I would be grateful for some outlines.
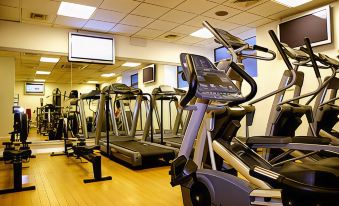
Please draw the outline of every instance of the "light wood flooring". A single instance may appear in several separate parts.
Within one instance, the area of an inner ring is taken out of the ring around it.
[[[148,206],[155,205],[159,206],[182,205],[181,191],[179,187],[173,188],[170,185],[169,166],[139,170],[133,170],[123,166],[110,160],[102,156],[102,164],[103,176],[111,175],[113,179],[109,181],[98,182],[87,184],[83,184],[83,179],[92,178],[92,172],[91,163],[82,163],[78,160],[64,156],[50,157],[50,154],[37,154],[37,158],[25,165],[30,167],[23,169],[23,183],[28,182],[32,185],[36,185],[36,190],[2,195],[0,195],[0,206],[47,206],[51,205],[70,206],[76,205],[85,206],[103,206],[108,205],[112,206],[143,205]],[[1,161],[0,164],[0,188],[8,188],[12,187],[12,165],[4,165]]]

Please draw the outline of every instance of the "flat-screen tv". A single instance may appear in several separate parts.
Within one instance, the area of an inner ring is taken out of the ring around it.
[[[304,38],[307,37],[311,40],[312,46],[317,46],[332,43],[331,34],[331,23],[330,6],[325,6],[320,8],[300,14],[301,15],[294,16],[287,19],[283,19],[282,23],[280,23],[278,29],[279,33],[280,41],[289,45],[290,47],[295,48],[304,45]]]
[[[91,63],[110,64],[114,64],[115,60],[114,41],[113,37],[107,37],[90,35],[78,33],[70,32],[69,35],[69,49],[68,60],[71,62],[87,62]]]
[[[156,68],[155,64],[152,64],[144,68],[143,69],[143,83],[148,83],[155,82],[155,76]]]
[[[40,95],[44,95],[45,88],[45,84],[44,83],[34,82],[26,82],[25,85],[25,94]]]

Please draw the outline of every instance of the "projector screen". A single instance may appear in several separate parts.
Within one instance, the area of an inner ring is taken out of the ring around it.
[[[304,45],[304,38],[307,37],[311,40],[312,46],[316,46],[331,43],[331,28],[330,7],[326,6],[302,14],[285,20],[279,25],[279,31],[280,41],[289,45],[290,47],[295,48]]]
[[[82,62],[98,63],[105,64],[114,64],[115,60],[114,47],[114,39],[112,38],[88,35],[70,32],[69,37],[69,53],[68,57],[69,61]]]
[[[25,94],[29,94],[44,95],[44,83],[28,82],[26,82],[25,85]]]

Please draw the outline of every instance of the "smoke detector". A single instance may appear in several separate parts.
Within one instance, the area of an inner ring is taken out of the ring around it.
[[[214,13],[218,16],[224,16],[228,15],[228,12],[226,11],[218,11]]]

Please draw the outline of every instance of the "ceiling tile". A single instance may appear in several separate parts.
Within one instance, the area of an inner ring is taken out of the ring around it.
[[[248,12],[263,16],[265,16],[266,17],[288,9],[288,7],[282,5],[271,1],[268,1],[263,4],[259,5],[248,10]]]
[[[20,3],[20,1],[18,0],[0,0],[0,5],[8,6],[13,7],[19,7]]]
[[[156,40],[159,40],[169,42],[173,42],[178,40],[184,37],[185,35],[186,37],[186,35],[170,31],[171,32],[167,32],[163,34],[156,38]],[[169,35],[176,35],[176,37],[167,38],[165,37]]]
[[[86,24],[87,20],[83,19],[69,17],[61,16],[57,16],[56,20],[55,21],[55,25],[60,25],[64,26],[69,27],[81,28]]]
[[[236,35],[242,33],[251,29],[253,28],[251,28],[246,26],[242,26],[240,27],[239,27],[235,29],[229,31],[229,33],[233,34],[231,35]]]
[[[57,15],[55,14],[57,13],[42,13],[47,15],[47,19],[46,20],[32,19],[31,17],[31,13],[33,12],[37,12],[35,11],[34,11],[26,9],[22,9],[21,11],[22,15],[22,20],[25,22],[29,21],[31,22],[42,23],[46,23],[50,24],[53,23]],[[37,13],[41,13],[43,12],[39,12]]]
[[[178,40],[177,42],[182,43],[194,44],[202,41],[206,39],[191,36],[187,36],[185,37],[184,37]]]
[[[97,7],[101,4],[103,0],[64,0],[65,1],[72,3],[75,3],[84,5]],[[53,0],[56,1],[61,1],[59,2],[64,1],[62,0]]]
[[[188,11],[192,13],[199,14],[200,14],[218,5],[217,3],[206,1],[208,0],[188,0],[176,7],[177,10],[186,11]]]
[[[19,21],[20,21],[20,9],[18,8],[11,7],[5,6],[1,6],[0,4],[0,19],[2,20]]]
[[[221,4],[227,0],[206,0],[208,1],[217,3]]]
[[[136,1],[130,0],[104,0],[104,1],[100,6],[100,8],[117,11],[120,12],[125,13],[129,13],[134,9],[141,3]]]
[[[224,30],[231,30],[236,28],[240,26],[242,25],[240,25],[226,21],[223,21],[215,25],[218,27]]]
[[[121,13],[113,11],[101,9],[97,9],[93,15],[92,15],[91,19],[103,21],[116,23],[118,22],[126,16],[126,14]]]
[[[159,19],[168,21],[178,23],[183,23],[191,19],[197,15],[181,11],[175,10],[171,10],[171,11],[160,17]]]
[[[221,45],[215,42],[213,38],[209,39],[207,39],[197,43],[194,45],[201,46],[211,48],[217,48],[221,46]]]
[[[198,30],[199,28],[200,30],[200,27],[196,27],[184,25],[181,25],[177,27],[171,30],[171,31],[184,34],[188,35]]]
[[[222,28],[226,25],[226,22],[224,21],[219,20],[207,17],[201,16],[199,16],[185,23],[185,25],[188,25],[197,27],[201,28],[203,27],[202,23],[204,22],[202,21],[206,21],[212,25],[212,26]],[[227,22],[229,27],[229,28],[233,28],[238,27],[238,25],[231,23]]]
[[[236,9],[222,5],[220,5],[216,7],[209,10],[202,14],[204,16],[205,16],[221,20],[224,20],[238,14],[242,12],[241,10]],[[228,15],[224,16],[217,16],[215,13],[219,11],[224,11],[228,12]]]
[[[267,17],[271,19],[279,20],[286,17],[293,15],[297,13],[301,12],[303,11],[296,9],[298,8],[291,8],[287,10],[284,10],[284,11],[271,15]]]
[[[135,10],[133,10],[132,14],[134,14],[147,17],[156,18],[157,18],[169,11],[170,9],[163,7],[150,4],[142,3],[142,4],[138,6]]]
[[[170,8],[174,8],[175,7],[181,3],[185,1],[186,0],[145,0],[145,2],[150,3],[156,5],[162,6]]]
[[[164,33],[165,32],[157,30],[149,29],[143,29],[141,30],[132,36],[137,37],[152,39],[159,36],[160,35]]]
[[[166,31],[170,30],[179,25],[179,24],[171,22],[159,20],[155,20],[155,21],[148,25],[146,28],[154,29],[159,30]]]
[[[274,20],[272,20],[268,18],[265,18],[261,19],[257,21],[251,23],[246,26],[254,27],[258,27],[262,25],[267,24],[273,21]]]
[[[251,29],[236,35],[238,36],[238,37],[242,39],[246,39],[256,36],[256,29],[254,28]]]
[[[132,35],[141,29],[140,27],[130,26],[121,24],[117,24],[111,31],[110,29],[110,32],[114,32],[112,33],[123,35],[130,36]]]
[[[115,23],[106,22],[93,20],[89,20],[82,29],[86,30],[95,31],[103,32],[107,32],[112,29],[115,25]]]
[[[154,19],[151,18],[138,16],[130,14],[131,15],[129,15],[123,19],[120,23],[127,25],[142,27],[144,27],[153,21]]]
[[[240,2],[240,1],[235,3],[235,0],[228,0],[224,2],[223,5],[229,6],[233,8],[239,9],[244,11],[252,8],[265,2],[270,1],[268,0],[258,0],[248,1]]]
[[[44,14],[51,14],[55,15],[57,13],[60,3],[60,2],[44,0],[22,0],[22,8],[34,12]]]
[[[228,19],[226,21],[242,25],[245,25],[251,23],[260,19],[262,19],[262,17],[257,15],[245,12],[244,12],[240,14],[239,14]]]

